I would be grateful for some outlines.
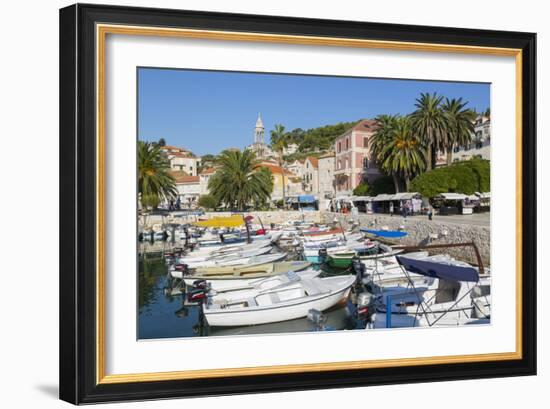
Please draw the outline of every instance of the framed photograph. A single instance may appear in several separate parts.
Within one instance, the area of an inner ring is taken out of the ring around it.
[[[74,5],[60,10],[60,399],[76,404],[115,401],[314,389],[536,374],[536,241],[535,72],[536,34],[528,33],[93,5]]]

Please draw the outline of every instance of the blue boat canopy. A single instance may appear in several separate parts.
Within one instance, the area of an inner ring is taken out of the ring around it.
[[[399,231],[374,230],[371,229],[361,228],[360,231],[366,233],[372,234],[378,236],[378,237],[389,238],[401,238],[407,235],[407,232]]]
[[[299,203],[315,203],[316,201],[315,197],[312,195],[299,195],[298,198]]]
[[[469,282],[479,282],[479,275],[477,270],[471,266],[457,265],[437,262],[426,260],[411,258],[401,255],[397,255],[396,257],[400,265],[401,265],[408,271],[426,276],[447,280]]]

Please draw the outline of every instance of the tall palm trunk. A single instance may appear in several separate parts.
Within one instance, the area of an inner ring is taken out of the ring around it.
[[[433,161],[432,163],[433,155],[433,145],[432,147],[433,142],[432,135],[432,131],[430,127],[428,130],[427,159],[427,163],[426,170],[428,171],[432,170],[433,166]]]
[[[285,172],[282,161],[280,159],[279,161],[279,166],[281,167],[282,175],[282,181],[283,187],[282,185],[283,201],[283,209],[285,209],[286,203],[286,199],[285,201],[286,196],[285,181]]]
[[[447,156],[446,160],[447,164],[447,166],[450,166],[452,163],[452,157],[453,149],[453,145],[451,145],[447,150],[446,154]]]
[[[397,193],[401,192],[400,191],[400,189],[399,180],[397,174],[393,173],[392,175],[395,191]]]

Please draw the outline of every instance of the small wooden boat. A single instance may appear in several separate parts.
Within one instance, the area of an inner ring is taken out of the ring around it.
[[[203,313],[209,325],[214,326],[235,326],[254,325],[291,320],[307,316],[308,312],[312,309],[323,311],[332,307],[348,297],[351,287],[355,281],[355,276],[347,275],[322,278],[304,279],[274,288],[255,292],[254,296],[242,299],[225,300],[220,298],[216,300],[210,300],[203,304]]]
[[[184,280],[185,284],[191,285],[198,280],[207,280],[212,289],[220,291],[226,288],[235,287],[235,280],[254,280],[260,278],[264,278],[273,276],[291,271],[301,271],[311,266],[311,263],[303,261],[290,261],[286,262],[275,262],[250,265],[219,267],[213,267],[197,269],[190,274],[186,274],[181,271],[171,271],[173,277],[179,278]],[[249,285],[249,282],[243,281],[238,285]]]
[[[403,250],[395,250],[388,246],[377,242],[371,242],[370,246],[356,247],[349,251],[329,253],[327,262],[330,266],[340,268],[347,268],[351,266],[353,257],[358,257],[362,261],[399,254]],[[372,243],[376,243],[373,246]]]

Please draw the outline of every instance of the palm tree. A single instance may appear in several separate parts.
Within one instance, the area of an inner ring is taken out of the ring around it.
[[[288,139],[285,133],[285,127],[280,124],[276,124],[274,128],[271,132],[271,146],[274,151],[278,153],[278,163],[282,170],[282,177],[283,191],[282,189],[283,197],[283,209],[286,202],[285,198],[286,194],[285,183],[285,175],[283,154],[284,150],[288,147]]]
[[[463,102],[461,98],[449,100],[447,97],[445,102],[442,106],[442,110],[446,121],[446,143],[447,165],[452,165],[452,151],[454,146],[466,146],[471,143],[472,137],[474,133],[474,122],[476,118],[476,112],[468,108],[465,108],[468,102]]]
[[[371,157],[379,164],[383,163],[386,159],[382,153],[387,151],[384,149],[390,144],[393,138],[393,133],[397,117],[397,115],[390,115],[382,114],[375,118],[379,126],[369,141]],[[399,176],[395,173],[391,174],[394,184],[395,192],[399,192]]]
[[[388,142],[380,153],[383,160],[381,164],[382,169],[387,173],[400,175],[404,179],[406,191],[409,189],[410,180],[417,174],[425,170],[426,164],[426,153],[421,140],[413,131],[412,122],[410,116],[397,116],[395,120],[394,124],[390,132],[390,136]]]
[[[164,199],[168,200],[177,196],[177,191],[174,178],[169,173],[170,167],[168,161],[162,153],[158,144],[148,142],[138,141],[138,189],[142,206],[146,207],[149,206],[156,208],[160,202]]]
[[[442,96],[438,96],[437,93],[432,94],[428,93],[421,93],[420,97],[416,99],[416,109],[411,115],[413,121],[412,126],[416,134],[420,136],[421,142],[426,146],[428,158],[427,170],[435,169],[437,153],[445,150],[444,132],[446,123],[445,118],[441,109]]]
[[[219,155],[216,161],[218,168],[216,172],[210,179],[208,186],[210,191],[219,201],[229,207],[243,211],[247,205],[257,203],[264,203],[270,196],[273,189],[273,179],[270,171],[259,169],[259,164],[253,151],[249,150],[242,152],[238,150],[226,150]]]

